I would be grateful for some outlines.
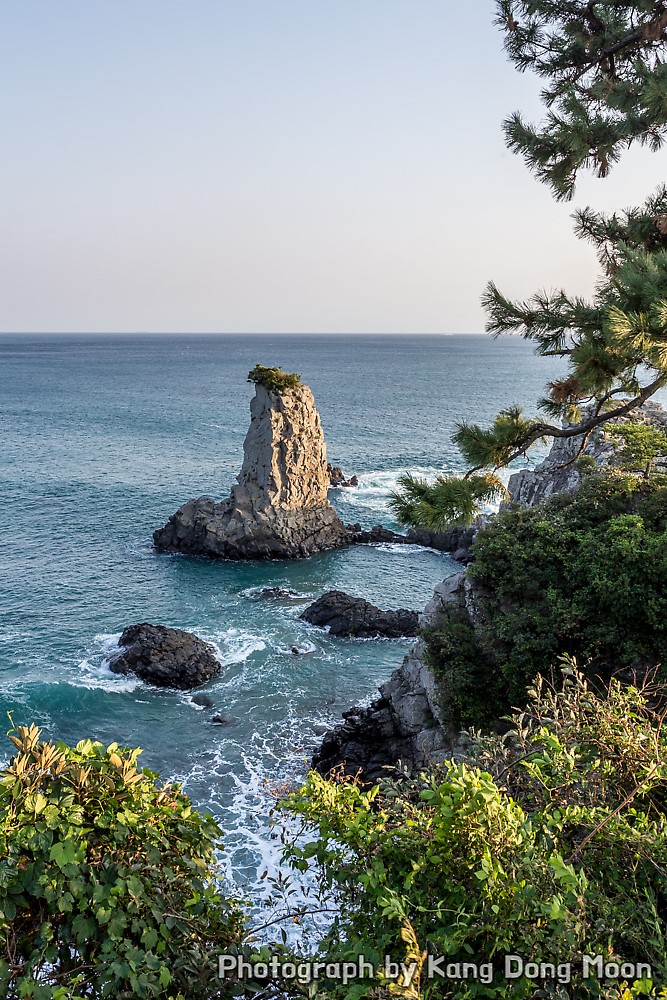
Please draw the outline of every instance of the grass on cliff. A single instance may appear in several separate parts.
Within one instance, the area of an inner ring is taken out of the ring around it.
[[[296,373],[288,373],[284,371],[279,367],[268,367],[258,364],[248,373],[248,381],[261,385],[271,391],[279,392],[296,388],[302,384],[300,375]]]
[[[525,691],[539,673],[549,671],[560,655],[572,654],[585,666],[588,676],[608,677],[615,670],[631,671],[661,665],[667,646],[667,477],[660,476],[649,479],[620,472],[606,476],[588,475],[577,493],[559,495],[534,508],[514,507],[501,512],[477,538],[470,574],[476,591],[475,629],[466,614],[452,610],[439,626],[425,631],[428,660],[439,680],[441,703],[448,723],[454,727],[471,724],[483,726],[525,700]]]

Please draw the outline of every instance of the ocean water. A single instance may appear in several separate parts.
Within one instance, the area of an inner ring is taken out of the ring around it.
[[[226,831],[226,876],[252,896],[259,894],[258,873],[276,863],[276,847],[268,832],[269,785],[301,780],[319,736],[345,709],[369,696],[401,661],[409,641],[335,639],[297,619],[306,602],[335,587],[388,607],[422,608],[436,583],[459,569],[449,556],[426,549],[388,545],[349,548],[300,561],[234,564],[153,552],[150,536],[187,498],[206,494],[225,497],[240,468],[252,389],[245,375],[258,362],[299,372],[315,394],[332,462],[359,476],[358,489],[331,491],[331,499],[344,521],[393,526],[385,501],[403,471],[431,474],[463,468],[450,437],[458,420],[489,421],[500,407],[517,402],[532,406],[557,368],[518,338],[493,340],[484,336],[191,336],[4,336],[0,336],[0,466],[3,530],[0,563],[0,708],[18,723],[38,723],[48,737],[74,742],[85,736],[145,748],[141,761],[167,778],[178,778],[196,803],[212,812]],[[223,665],[219,677],[204,688],[228,723],[219,726],[184,693],[153,689],[133,678],[113,676],[104,662],[123,628],[141,620],[189,629],[216,645]],[[262,587],[291,587],[301,598],[290,602],[260,597]],[[9,758],[11,745],[1,740],[0,761]]]

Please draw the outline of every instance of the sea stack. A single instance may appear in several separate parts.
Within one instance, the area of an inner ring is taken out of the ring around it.
[[[173,515],[165,526],[153,534],[156,549],[232,559],[297,558],[349,544],[353,539],[328,501],[327,493],[330,483],[323,432],[312,392],[297,375],[258,365],[249,374],[249,381],[255,382],[256,392],[250,406],[251,420],[244,444],[243,466],[229,499],[219,502],[209,497],[190,500]]]

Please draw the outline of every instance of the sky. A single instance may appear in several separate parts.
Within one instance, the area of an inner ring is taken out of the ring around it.
[[[507,294],[523,298],[544,287],[590,295],[598,275],[594,251],[573,236],[570,215],[578,204],[609,210],[639,203],[664,178],[666,154],[632,150],[606,180],[583,179],[573,204],[558,203],[503,144],[501,120],[518,108],[531,120],[540,118],[539,82],[516,71],[505,57],[490,0],[198,0],[6,0],[0,6],[0,114],[3,150],[0,159],[0,331],[5,332],[121,332],[464,333],[484,330],[480,296],[490,278]]]

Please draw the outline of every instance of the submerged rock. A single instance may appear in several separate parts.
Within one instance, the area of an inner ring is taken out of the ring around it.
[[[125,628],[119,640],[120,651],[109,658],[109,666],[113,673],[124,674],[133,673],[146,682],[159,686],[187,690],[202,685],[218,674],[221,668],[213,647],[195,635],[183,630],[144,623]]]
[[[196,694],[191,699],[192,703],[196,705],[205,709],[210,709],[214,707],[214,701],[210,696],[202,694]]]
[[[226,716],[218,714],[212,716],[210,720],[211,724],[217,725],[232,726],[238,722],[238,718],[231,716]]]
[[[329,627],[330,635],[368,638],[381,636],[395,638],[417,635],[418,612],[403,609],[384,611],[360,598],[356,598],[341,591],[334,590],[326,593],[302,613],[300,617],[312,624],[323,627]]]
[[[270,388],[259,382],[251,406],[251,423],[245,440],[243,466],[229,499],[220,503],[208,497],[190,500],[173,515],[165,526],[154,533],[154,544],[157,549],[236,559],[296,558],[350,544],[349,533],[328,501],[327,492],[330,484],[323,433],[311,389],[301,383],[280,388]]]
[[[262,588],[256,595],[258,599],[266,599],[280,601],[296,602],[309,600],[309,597],[290,588],[278,586],[272,587]]]

